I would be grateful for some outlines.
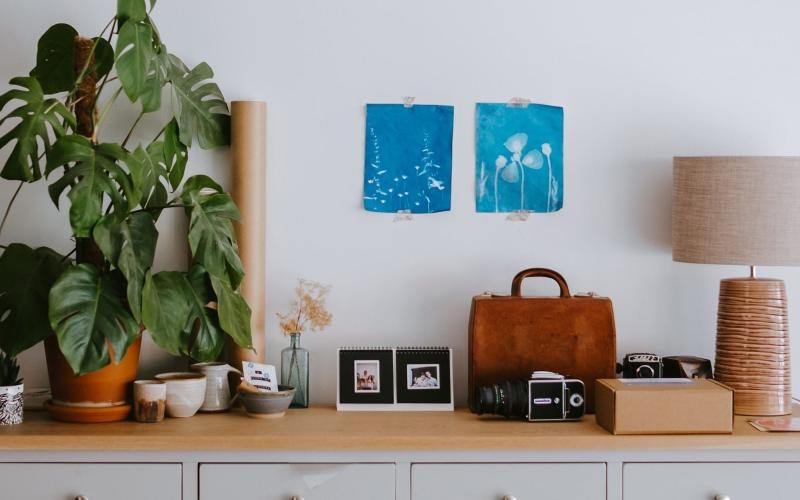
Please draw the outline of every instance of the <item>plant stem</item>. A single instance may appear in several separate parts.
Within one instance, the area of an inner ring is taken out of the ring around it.
[[[302,312],[302,305],[298,305],[298,311],[297,318],[295,324],[296,327],[298,331],[301,331],[300,325],[300,321]]]
[[[550,159],[550,155],[548,153],[547,157],[548,165],[548,191],[547,208],[547,212],[551,212],[551,199],[553,192],[553,186],[552,167]]]
[[[70,252],[61,259],[61,262],[63,262],[66,260],[75,253],[76,253],[77,249],[77,247],[74,247]]]
[[[169,124],[169,122],[166,123],[156,135],[151,142],[151,143],[154,142],[159,139],[160,136],[164,133],[166,129]]]
[[[292,348],[292,354],[290,362],[289,372],[288,385],[294,385],[296,384],[292,384],[292,374],[294,370],[297,366],[297,352],[295,348]]]
[[[114,16],[107,24],[103,29],[98,36],[98,38],[103,37],[105,33],[106,30],[116,22],[116,16]],[[113,33],[113,28],[112,26],[111,33],[112,35]],[[110,41],[111,36],[110,34],[109,39]]]
[[[24,185],[24,181],[20,181],[20,182],[14,193],[11,198],[6,208],[5,214],[0,222],[0,234],[1,234],[11,210],[12,206],[18,195],[21,190],[22,186]]]
[[[131,137],[134,130],[144,115],[144,114],[143,110],[138,116],[131,127],[120,146],[124,148]]]
[[[496,165],[495,168],[494,189],[495,205],[495,212],[499,212],[498,186],[499,174],[501,169]]]
[[[83,79],[86,75],[93,60],[94,53],[98,44],[97,40],[100,39],[108,28],[112,27],[109,37],[109,43],[113,32],[113,25],[116,20],[116,16],[113,16],[98,36],[93,45],[85,63],[82,68],[75,82],[75,85],[70,93],[67,97],[68,99],[77,92]]]
[[[104,77],[98,89],[94,95],[92,105],[92,109],[96,109],[96,106],[100,96],[106,84],[107,83],[118,79],[118,77],[109,78],[110,72],[109,70]],[[111,30],[108,39],[109,45],[114,32],[114,27],[116,23],[116,18],[112,19]],[[95,130],[97,130],[100,121],[99,119],[94,125]]]
[[[525,180],[524,167],[521,162],[517,161],[517,163],[520,169],[520,176],[521,174],[520,183],[520,211],[524,211],[524,182]]]
[[[107,113],[118,97],[122,90],[122,86],[115,91],[115,92],[110,100],[103,109],[100,114],[99,118],[95,124],[95,128],[97,129],[103,121]]]
[[[94,54],[100,38],[98,37],[94,42],[88,54],[86,61],[83,66],[75,81],[75,85],[72,90],[67,97],[68,99],[72,96],[79,91],[81,83],[88,73],[94,59]],[[112,19],[103,31],[117,18],[112,18]]]

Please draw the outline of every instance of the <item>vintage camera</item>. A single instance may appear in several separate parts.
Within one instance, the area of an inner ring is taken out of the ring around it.
[[[544,371],[535,371],[528,380],[511,380],[492,385],[476,387],[476,391],[472,411],[478,414],[488,413],[502,415],[508,418],[523,418],[532,422],[550,421],[578,420],[585,414],[585,388],[582,380],[566,379],[563,375]]]
[[[656,354],[648,353],[630,353],[625,355],[622,365],[618,365],[618,372],[622,372],[624,378],[660,378],[663,376],[662,371],[662,358]]]
[[[667,356],[662,358],[663,366],[663,378],[700,378],[713,379],[713,371],[711,362],[709,359],[693,356],[688,356],[683,355],[679,356]]]

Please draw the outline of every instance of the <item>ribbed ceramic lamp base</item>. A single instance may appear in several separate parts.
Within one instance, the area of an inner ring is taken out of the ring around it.
[[[720,287],[715,367],[715,378],[735,390],[734,413],[740,415],[785,415],[791,413],[791,375],[787,304],[784,282],[780,280],[760,278],[737,278],[721,280]]]

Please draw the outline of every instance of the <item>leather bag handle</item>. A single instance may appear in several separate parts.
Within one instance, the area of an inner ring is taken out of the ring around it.
[[[516,274],[512,281],[511,294],[514,297],[520,297],[522,282],[525,278],[534,277],[545,277],[556,281],[560,289],[560,298],[569,298],[571,297],[567,283],[563,276],[557,272],[553,270],[545,268],[528,268]]]

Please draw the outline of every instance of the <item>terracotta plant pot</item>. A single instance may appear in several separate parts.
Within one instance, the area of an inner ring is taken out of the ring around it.
[[[136,377],[142,340],[140,335],[135,342],[131,345],[119,364],[112,363],[97,371],[80,376],[75,375],[60,350],[55,336],[48,337],[45,341],[45,351],[52,396],[48,409],[52,417],[58,420],[76,422],[108,422],[126,419],[131,409],[129,402],[132,384]]]

